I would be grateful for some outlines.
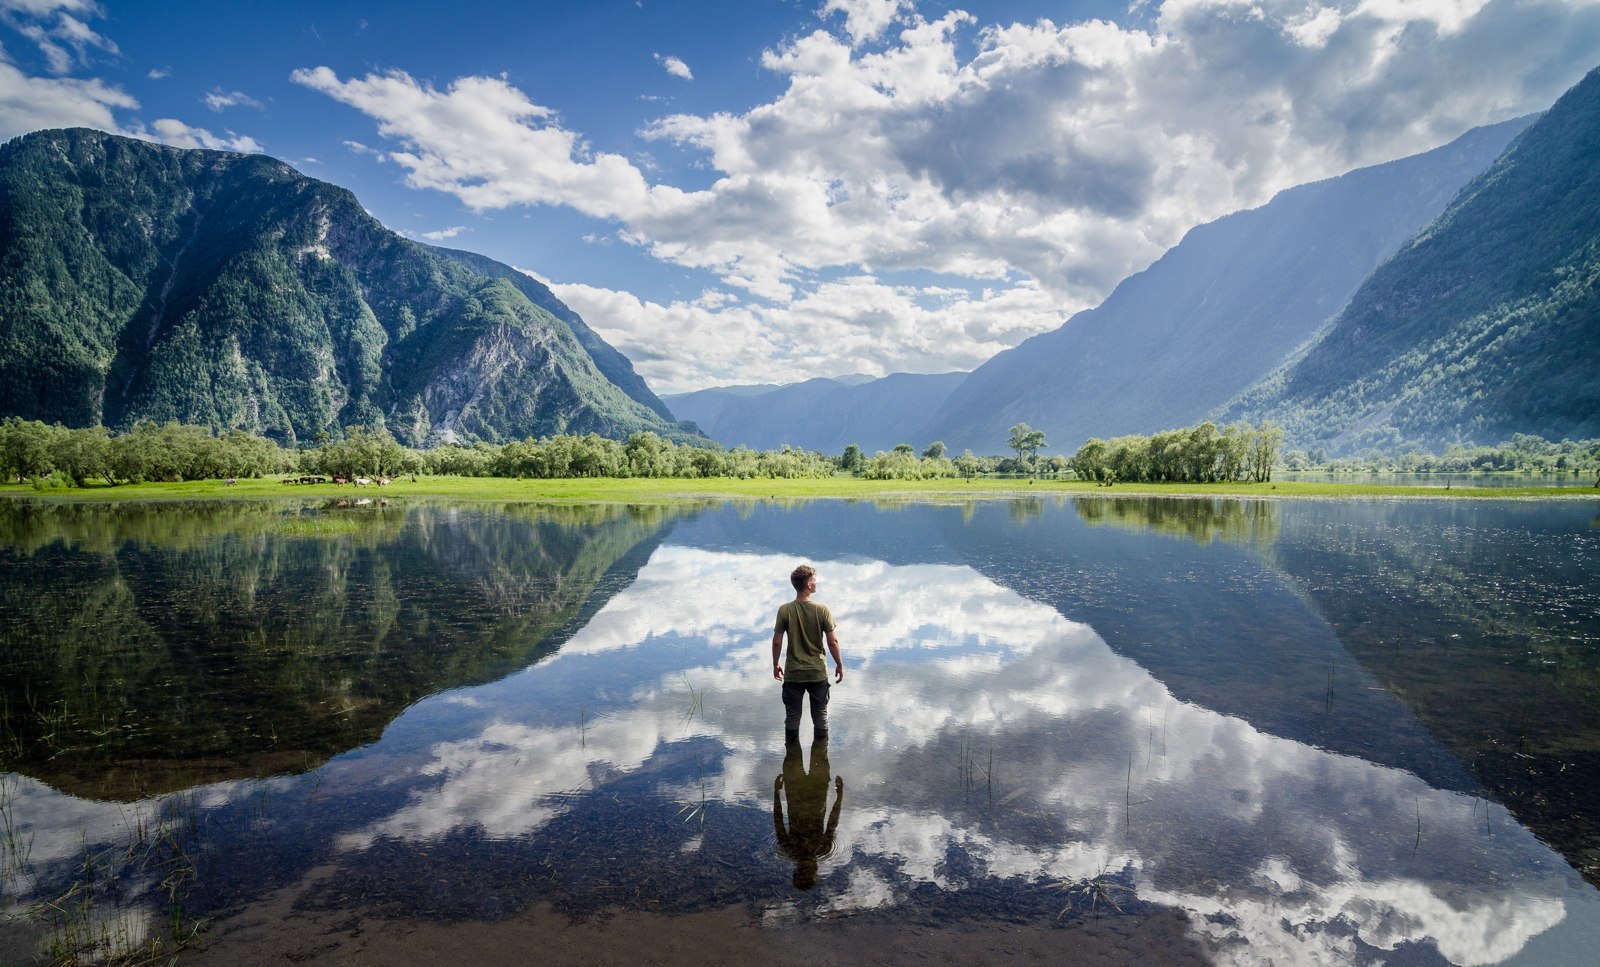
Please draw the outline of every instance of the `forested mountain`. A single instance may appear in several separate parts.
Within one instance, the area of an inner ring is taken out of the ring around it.
[[[620,389],[604,372],[631,375],[631,367],[593,334],[531,301],[517,280],[407,240],[379,225],[347,190],[306,177],[270,157],[166,147],[85,129],[28,133],[0,147],[0,415],[121,428],[145,419],[244,429],[291,442],[351,424],[387,425],[402,441],[416,445],[458,438],[496,440],[560,432],[596,432],[614,437],[644,428],[682,437],[643,384]]]
[[[854,376],[835,379],[820,378],[789,385],[715,388],[666,397],[667,403],[678,418],[694,421],[707,435],[728,446],[744,445],[758,449],[772,449],[786,445],[833,454],[854,443],[868,454],[907,442],[921,451],[932,439],[919,436],[926,415],[936,409],[965,377],[964,373],[926,375],[901,373],[875,379]]]
[[[1338,451],[1418,445],[1435,448],[1461,439],[1489,443],[1522,431],[1552,439],[1600,436],[1600,217],[1600,70],[1569,91],[1494,164],[1468,185],[1445,212],[1369,278],[1315,344],[1227,409],[1229,415],[1269,414],[1283,423],[1292,443]]]
[[[1195,228],[1150,268],[1123,281],[1100,306],[1074,315],[1066,324],[994,357],[974,371],[914,435],[982,453],[1005,453],[1009,427],[1021,421],[1045,432],[1052,448],[1069,454],[1089,437],[1152,432],[1196,423],[1275,368],[1341,308],[1371,271],[1444,209],[1460,188],[1487,166],[1532,118],[1477,129],[1434,151],[1283,191],[1266,204]]]

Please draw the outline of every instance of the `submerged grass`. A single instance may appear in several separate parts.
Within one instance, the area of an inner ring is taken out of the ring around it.
[[[295,517],[287,518],[279,528],[282,533],[293,536],[323,537],[358,532],[363,528],[365,521],[351,517]]]
[[[1078,903],[1086,904],[1090,915],[1096,917],[1100,916],[1100,906],[1108,906],[1117,913],[1124,912],[1115,899],[1115,893],[1133,894],[1130,888],[1115,881],[1105,869],[1094,877],[1080,881],[1065,880],[1047,884],[1044,889],[1064,891],[1066,900],[1055,918],[1060,921]]]
[[[79,858],[62,878],[37,868],[32,855],[32,835],[20,833],[10,807],[16,793],[14,781],[0,781],[0,816],[5,830],[0,842],[0,885],[19,902],[9,920],[33,922],[46,932],[38,957],[51,965],[112,964],[127,967],[165,963],[198,939],[206,924],[189,913],[187,898],[196,878],[197,853],[202,847],[198,808],[192,796],[173,797],[152,814],[136,808],[133,817],[124,816],[126,833],[121,841],[97,844],[84,840]],[[53,886],[43,884],[47,874]]]
[[[1120,484],[1109,489],[1086,481],[1054,479],[949,479],[914,481],[878,481],[843,475],[822,479],[642,479],[638,478],[520,479],[439,476],[397,481],[382,490],[387,499],[418,497],[504,501],[670,503],[718,498],[732,499],[809,498],[864,499],[1008,498],[1047,495],[1290,498],[1432,498],[1469,499],[1547,498],[1596,499],[1600,492],[1590,488],[1542,486],[1486,488],[1294,481],[1264,483],[1170,484]],[[90,487],[41,493],[28,485],[0,484],[0,497],[53,502],[251,498],[271,497],[301,499],[355,495],[354,487],[329,484],[284,486],[277,477],[225,485],[221,480]]]

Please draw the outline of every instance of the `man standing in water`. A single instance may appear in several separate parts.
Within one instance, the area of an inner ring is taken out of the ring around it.
[[[815,739],[824,740],[828,735],[827,710],[830,688],[826,672],[824,646],[835,662],[834,682],[843,682],[842,658],[831,612],[826,605],[810,600],[816,589],[816,570],[808,565],[801,565],[791,573],[790,579],[796,593],[795,599],[779,607],[772,641],[773,677],[783,683],[782,695],[785,708],[785,739],[790,742],[797,741],[804,697],[808,696]],[[787,659],[782,658],[785,634],[788,638]]]

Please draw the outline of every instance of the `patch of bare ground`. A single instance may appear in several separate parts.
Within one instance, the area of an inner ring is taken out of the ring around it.
[[[560,967],[610,967],[614,965],[762,965],[766,967],[849,965],[986,965],[990,964],[1159,965],[1204,965],[1211,961],[1181,912],[1165,909],[1144,914],[1033,923],[959,922],[933,926],[884,923],[872,916],[764,922],[742,905],[681,916],[624,910],[576,920],[543,904],[502,920],[453,922],[382,918],[348,910],[306,910],[295,905],[307,882],[212,923],[200,945],[181,954],[177,963],[189,967],[258,967],[305,964],[374,967],[385,965],[479,964],[497,967],[528,963]],[[308,876],[319,880],[331,870]]]

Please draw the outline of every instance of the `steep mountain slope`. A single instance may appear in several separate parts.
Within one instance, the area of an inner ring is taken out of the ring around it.
[[[1600,218],[1600,70],[1569,91],[1491,167],[1466,187],[1444,213],[1368,279],[1313,346],[1229,407],[1229,415],[1271,414],[1284,423],[1291,443],[1324,446],[1335,452],[1413,444],[1436,448],[1454,441],[1494,442],[1521,431],[1551,438],[1600,437]]]
[[[965,378],[965,373],[934,374],[898,374],[862,381],[860,377],[821,378],[775,387],[731,387],[710,389],[665,397],[675,415],[695,422],[708,436],[730,447],[741,444],[761,450],[788,445],[835,455],[854,442],[869,454],[907,442],[921,450],[934,439],[917,436],[924,417],[938,407]]]
[[[403,441],[418,444],[460,437],[493,440],[564,431],[622,434],[638,429],[683,432],[606,379],[567,323],[533,304],[510,282],[481,274],[382,228],[345,189],[310,179],[271,158],[165,147],[81,128],[24,135],[0,147],[0,414],[86,425],[125,427],[141,420],[170,420],[250,431],[296,441],[342,425],[386,423]]]
[[[547,286],[526,274],[486,256],[461,250],[433,247],[434,252],[459,262],[478,274],[508,281],[534,304],[567,324],[602,374],[632,398],[668,420],[675,419],[670,410],[635,371],[630,360],[595,333],[580,315],[558,299]]]
[[[1448,145],[1420,155],[1286,190],[1258,209],[1236,213],[1194,229],[1148,269],[1123,281],[1099,307],[1076,314],[1062,328],[1031,338],[978,367],[917,435],[983,453],[1004,453],[1009,426],[1021,421],[1045,431],[1053,449],[1069,453],[1091,436],[1144,433],[1195,423],[1267,374],[1345,304],[1365,276],[1445,207],[1463,184],[1487,167],[1531,117],[1473,130]]]

